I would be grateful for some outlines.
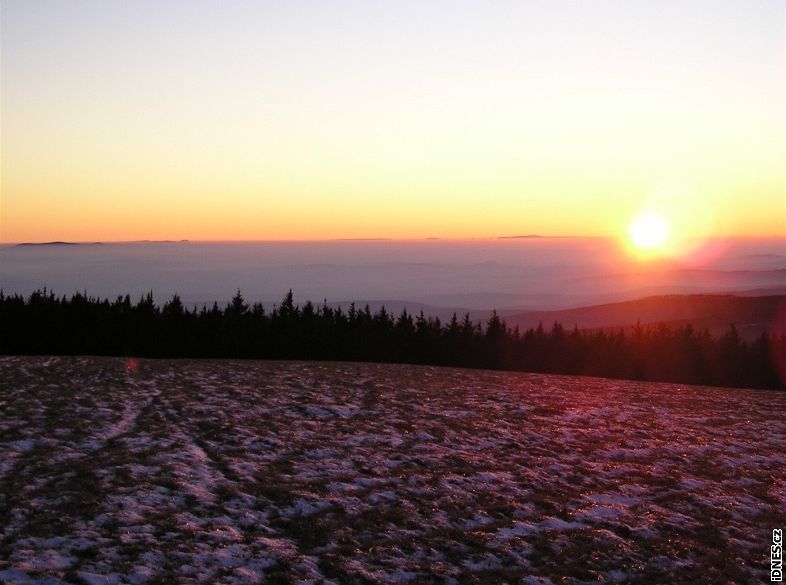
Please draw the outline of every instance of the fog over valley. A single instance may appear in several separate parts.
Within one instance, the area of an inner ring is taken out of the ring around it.
[[[0,285],[6,294],[27,294],[45,286],[59,295],[86,291],[89,295],[111,298],[128,293],[135,299],[151,290],[160,304],[177,292],[187,305],[224,304],[240,288],[247,300],[273,306],[291,288],[297,301],[332,304],[369,303],[373,309],[383,305],[397,312],[403,308],[443,316],[454,311],[485,312],[495,308],[503,313],[569,308],[592,304],[627,300],[658,294],[713,293],[774,294],[786,291],[786,248],[782,239],[737,239],[709,241],[698,252],[680,259],[641,262],[629,257],[617,240],[602,238],[516,238],[512,239],[395,241],[391,240],[366,240],[307,242],[148,242],[69,245],[60,242],[46,245],[13,245],[0,247]]]

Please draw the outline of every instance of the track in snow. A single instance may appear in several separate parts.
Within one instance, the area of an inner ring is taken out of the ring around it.
[[[771,530],[786,525],[786,393],[695,387],[587,378],[373,364],[281,362],[244,362],[4,357],[0,359],[0,583],[163,583],[177,580],[201,583],[576,583],[601,581],[627,583],[755,583],[768,577]]]

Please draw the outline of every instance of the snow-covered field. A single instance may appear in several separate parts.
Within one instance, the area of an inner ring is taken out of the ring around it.
[[[772,529],[786,525],[786,393],[423,367],[340,363],[179,361],[100,358],[0,357],[0,583],[528,583],[754,583],[768,579]]]

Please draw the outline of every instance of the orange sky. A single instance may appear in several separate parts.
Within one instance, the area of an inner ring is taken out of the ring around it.
[[[585,6],[556,2],[535,6],[503,1],[450,8],[406,2],[382,7],[347,1],[331,7],[225,6],[212,2],[69,3],[11,0],[2,4],[2,198],[0,202],[0,241],[183,239],[269,239],[479,237],[533,233],[548,235],[624,235],[635,216],[647,211],[665,217],[675,238],[714,235],[786,236],[786,197],[784,193],[784,11],[783,2],[667,2],[609,1]]]

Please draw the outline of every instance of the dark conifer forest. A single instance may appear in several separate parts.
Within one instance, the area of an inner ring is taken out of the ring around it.
[[[112,301],[77,293],[68,298],[45,291],[37,291],[28,296],[0,294],[0,354],[104,355],[167,358],[239,358],[366,361],[421,364],[596,376],[614,378],[721,386],[784,389],[775,365],[776,355],[786,354],[786,338],[764,334],[752,343],[744,342],[733,325],[719,338],[690,327],[644,327],[637,325],[614,331],[567,329],[557,322],[525,331],[509,328],[495,311],[485,324],[455,315],[447,322],[422,314],[391,314],[383,308],[375,313],[352,306],[347,310],[309,303],[296,305],[291,291],[269,312],[260,304],[248,305],[239,291],[228,305],[188,309],[176,294],[160,307],[150,293],[134,304],[128,295]]]

